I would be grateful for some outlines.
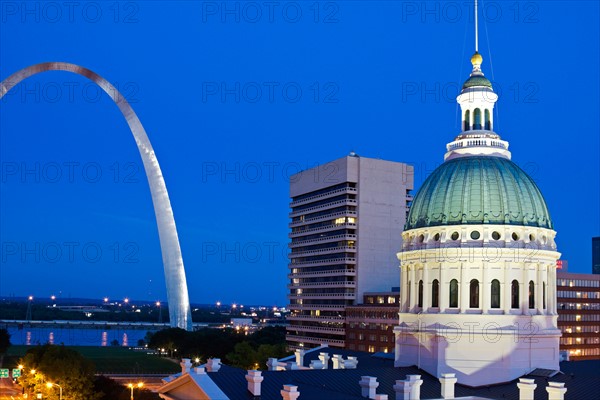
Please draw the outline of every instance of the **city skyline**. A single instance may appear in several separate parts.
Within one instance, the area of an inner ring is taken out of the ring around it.
[[[426,177],[441,163],[444,145],[460,131],[455,101],[471,52],[471,22],[464,7],[460,18],[438,3],[438,14],[427,14],[418,1],[373,5],[350,2],[323,3],[317,11],[299,3],[305,18],[293,23],[292,14],[273,14],[274,21],[250,22],[240,7],[240,22],[208,4],[161,10],[160,2],[138,4],[135,23],[125,23],[126,10],[94,23],[83,18],[77,22],[26,21],[3,10],[0,80],[30,64],[45,61],[73,61],[108,77],[134,105],[161,162],[177,223],[192,302],[286,304],[289,175],[354,151],[360,155],[415,165],[415,194]],[[0,102],[1,128],[0,236],[3,247],[0,268],[0,296],[70,294],[74,297],[117,297],[166,299],[158,237],[150,195],[140,160],[119,113],[105,95],[98,100],[84,80],[57,73],[29,80],[28,92],[22,90]],[[481,28],[480,44],[486,75],[501,92],[495,129],[511,143],[515,162],[532,177],[545,196],[557,232],[558,247],[572,272],[591,272],[590,237],[598,235],[598,75],[598,5],[575,1],[572,6],[532,2],[537,8],[515,10],[496,2],[503,15]],[[150,27],[170,17],[184,19],[161,36]],[[116,40],[124,31],[138,41],[136,50]],[[39,36],[46,45],[24,51],[26,43]],[[67,47],[57,37],[85,31],[90,37],[70,37]],[[583,80],[567,79],[565,74],[587,71]],[[194,71],[189,75],[164,73],[170,69]],[[84,251],[101,251],[100,261]],[[96,53],[86,50],[90,42],[97,46]],[[20,40],[8,41],[8,30]],[[292,93],[299,88],[303,91],[299,98]],[[462,53],[454,44],[465,43]],[[23,169],[38,171],[22,176]]]

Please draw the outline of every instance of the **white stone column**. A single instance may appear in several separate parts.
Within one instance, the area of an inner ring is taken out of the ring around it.
[[[565,394],[567,390],[568,389],[564,387],[564,383],[553,382],[549,382],[549,386],[546,387],[546,391],[548,392],[548,400],[563,400],[564,398],[564,394]]]
[[[448,284],[446,276],[446,271],[444,265],[440,264],[439,266],[440,270],[439,296],[439,301],[440,313],[444,313],[448,307],[449,298],[448,289],[449,284]]]
[[[552,315],[557,315],[556,287],[556,270],[557,272],[556,264],[554,264],[550,266],[550,275],[551,279],[549,287],[551,288],[552,294]]]
[[[427,313],[431,303],[431,289],[430,291],[431,286],[429,282],[429,267],[427,261],[423,267],[423,305],[422,312]]]
[[[521,267],[523,268],[522,273],[522,283],[520,288],[521,290],[520,298],[521,308],[521,314],[526,315],[528,314],[529,301],[528,294],[528,287],[529,283],[528,276],[528,268],[526,264]]]
[[[469,306],[469,283],[465,281],[467,281],[467,276],[465,263],[461,263],[461,273],[459,285],[459,303],[460,313],[465,313]]]
[[[414,312],[414,309],[416,305],[416,300],[415,302],[416,297],[415,282],[416,275],[415,273],[416,265],[412,264],[410,267],[409,277],[410,289],[409,307],[408,312]]]
[[[401,264],[400,268],[401,276],[401,291],[400,296],[401,294],[400,311],[402,313],[407,312],[408,307],[407,303],[408,299],[407,297],[408,291],[408,270],[407,266],[402,266]]]
[[[543,285],[542,266],[539,262],[536,265],[536,291],[537,289],[536,296],[536,313],[541,316],[544,312],[543,307]]]
[[[488,269],[485,263],[482,267],[483,271],[482,272],[483,277],[482,278],[480,294],[480,306],[484,315],[488,313],[491,301],[490,293],[491,293],[490,287],[490,283],[488,281]]]
[[[510,262],[505,262],[504,268],[504,281],[501,285],[503,290],[501,297],[502,304],[503,306],[504,314],[510,314],[511,304],[511,287],[512,281],[510,278],[510,272],[511,266]]]

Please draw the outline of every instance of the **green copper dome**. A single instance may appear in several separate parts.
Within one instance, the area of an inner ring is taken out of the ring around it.
[[[431,226],[470,224],[501,224],[531,226],[552,229],[552,222],[544,198],[535,183],[524,171],[511,161],[505,158],[489,156],[469,156],[452,159],[442,164],[428,177],[414,198],[407,220],[405,230]]]
[[[491,83],[485,76],[481,75],[471,75],[463,85],[462,89],[466,89],[472,87],[483,86],[492,89],[492,85]]]

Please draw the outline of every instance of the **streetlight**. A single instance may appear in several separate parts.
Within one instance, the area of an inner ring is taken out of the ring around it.
[[[133,390],[135,387],[140,388],[144,387],[143,386],[143,382],[138,382],[137,385],[132,384],[134,383],[129,383],[127,387],[131,389],[131,395],[130,399],[133,400],[134,400]]]
[[[159,312],[158,323],[162,323],[162,312],[161,303],[160,301],[156,301],[156,307],[158,308]]]
[[[57,384],[48,382],[46,385],[50,390],[53,386],[57,386],[59,389],[59,400],[62,400],[62,386],[61,386]]]
[[[32,302],[34,298],[31,294],[29,297],[28,295],[28,305],[26,313],[26,319],[27,321],[31,321],[32,319]]]

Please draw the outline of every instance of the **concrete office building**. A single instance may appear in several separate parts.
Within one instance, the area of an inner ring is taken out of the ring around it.
[[[402,163],[360,157],[353,154],[299,173],[291,177],[290,192],[291,202],[290,223],[291,233],[289,275],[290,324],[287,337],[290,348],[312,348],[327,342],[332,347],[345,348],[345,311],[347,307],[360,302],[366,292],[383,292],[393,286],[399,286],[398,263],[395,255],[412,197],[409,192],[413,189],[413,167]]]

